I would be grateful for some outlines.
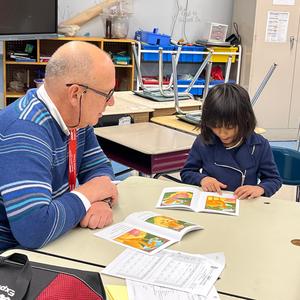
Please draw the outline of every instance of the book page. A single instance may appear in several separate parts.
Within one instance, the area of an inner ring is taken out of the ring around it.
[[[186,253],[167,250],[162,251],[152,256],[137,252],[130,249],[126,249],[105,268],[102,273],[113,276],[129,279],[160,286],[179,290],[203,296],[207,296],[225,266],[221,265],[210,259],[202,255],[195,255]]]
[[[226,193],[222,193],[221,195],[217,193],[205,192],[200,192],[200,198],[198,210],[204,212],[232,215],[239,215],[239,200],[232,194]]]
[[[105,228],[94,234],[97,236],[103,238],[121,245],[127,247],[134,249],[147,254],[154,254],[176,242],[176,240],[170,239],[160,235],[145,231],[132,225],[122,222],[123,223],[118,223]]]
[[[196,230],[203,229],[203,227],[192,223],[181,220],[176,219],[165,215],[161,215],[150,211],[145,211],[141,212],[131,213],[125,220],[125,222],[130,224],[135,225],[142,229],[160,234],[170,238],[175,239],[178,241],[182,238],[182,236],[191,231]]]
[[[161,194],[157,204],[156,207],[159,208],[185,209],[195,211],[197,204],[199,196],[199,190],[195,188],[191,187],[171,187],[169,188],[164,188]]]

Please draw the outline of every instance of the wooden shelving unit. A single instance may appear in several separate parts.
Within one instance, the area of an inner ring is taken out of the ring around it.
[[[131,59],[129,63],[125,65],[121,64],[115,64],[116,70],[116,90],[134,90],[134,61],[131,47],[131,43],[135,41],[128,39],[110,39],[87,37],[61,37],[63,38],[34,40],[6,41],[5,40],[3,50],[3,61],[4,95],[4,105],[6,106],[25,94],[28,89],[35,87],[34,79],[43,77],[42,75],[44,72],[47,62],[40,61],[43,56],[50,57],[55,51],[59,47],[65,43],[76,40],[79,41],[86,41],[94,44],[98,47],[109,53],[114,54],[121,52],[127,53]],[[26,45],[30,45],[32,52],[31,56],[35,61],[16,62],[16,61],[10,57],[12,52],[25,52]],[[24,83],[24,88],[17,91],[11,87],[11,82],[17,80]]]

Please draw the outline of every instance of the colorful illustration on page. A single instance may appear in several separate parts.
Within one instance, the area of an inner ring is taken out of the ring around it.
[[[167,206],[171,205],[175,206],[178,205],[182,205],[191,206],[191,202],[193,197],[193,192],[179,191],[177,192],[166,192],[163,196],[162,203],[161,201],[161,206]]]
[[[193,226],[194,224],[187,222],[171,218],[172,217],[162,216],[161,215],[157,216],[151,217],[144,221],[161,227],[162,227],[171,229],[179,232],[185,228],[188,227]]]
[[[114,239],[116,241],[129,246],[149,253],[163,245],[168,242],[169,242],[169,240],[143,231],[135,228],[125,233]]]
[[[207,196],[205,204],[205,209],[207,209],[219,211],[234,213],[236,212],[236,199],[231,198],[227,198],[220,196]]]

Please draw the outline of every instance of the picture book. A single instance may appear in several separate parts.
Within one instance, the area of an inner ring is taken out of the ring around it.
[[[127,247],[132,248],[147,254],[154,254],[174,243],[181,240],[184,235],[189,232],[195,230],[204,229],[201,226],[188,222],[176,219],[149,211],[144,211],[142,212],[136,212],[129,215],[123,222],[112,225],[101,230],[94,234],[97,236],[103,238]]]
[[[206,212],[222,214],[233,215],[239,215],[239,200],[233,195],[228,193],[224,193],[220,194],[211,192],[203,192],[196,188],[190,187],[171,187],[169,188],[164,188],[157,203],[156,207],[159,208],[182,209],[191,210],[197,212]]]

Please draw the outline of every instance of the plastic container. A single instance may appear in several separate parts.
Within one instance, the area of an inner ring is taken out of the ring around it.
[[[233,46],[229,47],[209,47],[212,48],[214,52],[230,52],[234,53],[238,51],[238,47],[234,47]],[[213,62],[227,63],[229,55],[223,55],[213,54],[211,60]],[[234,54],[232,57],[232,63],[234,63],[236,59],[236,57]]]
[[[202,62],[203,60],[203,54],[187,54],[181,53],[179,58],[179,62]],[[183,46],[181,51],[200,51],[198,52],[204,51],[204,47],[200,46]],[[174,48],[175,49],[177,49],[176,45]]]
[[[158,51],[160,47],[164,49],[162,50],[166,50],[170,51],[174,50],[174,46],[170,45],[161,47],[162,46],[154,45],[142,45],[142,49],[145,50],[154,50]],[[156,53],[143,53],[143,60],[146,61],[158,61],[159,59],[159,54],[158,52]],[[169,53],[163,53],[163,61],[166,62],[170,62],[172,58],[171,54]]]
[[[197,96],[202,96],[204,88],[205,80],[203,79],[197,79],[193,87],[190,91],[191,94]],[[191,80],[178,80],[177,85],[178,83],[178,92],[184,92],[189,84],[190,84]],[[196,87],[200,85],[203,87]],[[183,86],[184,84],[184,88]]]
[[[169,35],[161,34],[158,33],[158,29],[154,27],[153,32],[151,32],[140,30],[135,32],[135,40],[147,43],[153,45],[167,46],[170,44],[171,38]]]

